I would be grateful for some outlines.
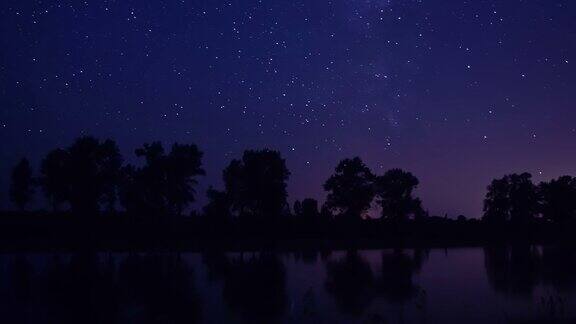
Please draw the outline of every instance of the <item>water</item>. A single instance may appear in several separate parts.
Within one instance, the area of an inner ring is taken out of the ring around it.
[[[576,249],[552,247],[517,246],[481,248],[379,250],[284,253],[138,253],[56,254],[52,253],[0,255],[0,318],[9,323],[272,323],[475,323],[572,322],[576,317]]]

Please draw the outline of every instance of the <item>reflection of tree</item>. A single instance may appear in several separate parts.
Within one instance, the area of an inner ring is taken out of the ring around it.
[[[303,262],[307,264],[315,264],[318,260],[319,256],[319,252],[315,250],[307,249],[304,250],[295,252],[294,253],[294,257],[297,261],[301,260]]]
[[[119,315],[117,294],[114,289],[113,274],[108,264],[101,264],[97,255],[92,253],[80,253],[72,256],[68,262],[64,262],[61,258],[55,257],[49,265],[48,269],[41,276],[41,285],[36,292],[48,306],[48,312],[49,322],[60,323],[96,323],[117,320]]]
[[[382,253],[382,271],[378,277],[374,275],[369,263],[364,260],[357,252],[348,252],[342,260],[331,261],[327,263],[327,273],[326,290],[335,297],[337,306],[341,312],[357,316],[361,315],[375,298],[382,298],[388,302],[403,304],[415,298],[420,290],[413,280],[413,274],[420,270],[427,256],[427,252],[422,250],[416,250],[411,253],[398,250],[389,253]]]
[[[494,290],[508,294],[520,296],[530,296],[533,292],[535,286],[538,282],[538,267],[540,256],[536,248],[529,245],[517,245],[510,247],[491,246],[485,248],[485,265],[488,279]]]
[[[21,322],[24,316],[37,318],[43,322],[54,323],[122,323],[126,322],[153,323],[159,322],[180,323],[188,323],[197,321],[199,312],[198,301],[191,280],[191,274],[186,264],[179,258],[172,256],[142,256],[132,255],[121,261],[117,272],[113,257],[101,258],[95,253],[82,253],[71,256],[69,260],[59,257],[52,258],[44,269],[34,279],[30,275],[30,267],[23,268],[19,261],[13,265],[14,275],[21,274],[10,278],[15,282],[16,296],[24,293],[31,298],[21,298],[12,300],[17,306],[8,317],[8,322]]]
[[[224,279],[230,269],[230,261],[224,252],[220,251],[208,251],[202,254],[202,259],[205,266],[207,270],[207,279],[211,281],[220,280]]]
[[[485,248],[485,264],[489,282],[496,291],[519,296],[531,296],[536,285],[541,284],[547,284],[561,291],[574,289],[576,282],[576,253],[572,248],[544,247],[539,251],[536,247],[528,245],[516,245],[512,246],[490,247]]]
[[[576,288],[576,249],[569,247],[544,247],[542,251],[542,279],[544,283],[551,285],[560,291],[574,291]]]
[[[373,298],[373,289],[374,277],[369,264],[356,251],[349,251],[342,260],[329,261],[326,266],[327,279],[326,280],[326,290],[334,296],[338,309],[343,313],[358,315],[362,314]]]
[[[32,266],[24,256],[18,255],[14,260],[11,266],[10,273],[12,280],[13,288],[12,292],[14,297],[19,299],[26,300],[30,298],[31,289],[32,271]]]
[[[565,319],[565,300],[561,293],[573,292],[576,287],[576,251],[570,247],[559,247],[547,246],[540,249],[529,245],[514,245],[512,246],[488,247],[484,249],[485,253],[485,264],[489,282],[495,291],[511,295],[523,297],[531,297],[537,285],[547,285],[553,287],[555,291],[550,294],[545,294],[539,297],[539,302],[535,305],[540,311],[538,323],[563,323],[574,322],[574,319]]]
[[[378,279],[377,283],[378,291],[378,295],[390,302],[403,304],[415,297],[419,290],[418,286],[413,283],[413,274],[421,269],[426,256],[426,252],[421,250],[415,250],[412,256],[400,250],[396,250],[391,253],[383,253],[382,258],[382,275]]]
[[[223,297],[232,312],[239,314],[244,322],[266,323],[277,322],[285,311],[287,299],[286,291],[285,266],[277,255],[265,253],[252,255],[248,258],[242,255],[238,257],[228,257],[224,253],[212,252],[203,255],[203,260],[208,271],[208,278],[212,280],[223,280]]]
[[[198,300],[193,286],[191,270],[180,256],[149,255],[143,256],[132,254],[126,258],[120,266],[119,277],[121,296],[132,305],[141,309],[139,322],[154,322],[187,323],[197,321],[199,313]]]
[[[0,294],[0,317],[3,323],[24,323],[31,322],[31,318],[28,307],[33,297],[32,282],[34,275],[32,266],[25,256],[18,255],[8,264],[7,273],[9,279],[8,286]]]

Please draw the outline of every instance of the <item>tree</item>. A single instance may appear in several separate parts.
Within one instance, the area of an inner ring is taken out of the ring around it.
[[[324,190],[329,192],[327,197],[326,204],[331,210],[339,212],[341,217],[343,216],[348,219],[360,219],[370,206],[374,196],[373,183],[374,177],[371,171],[362,161],[358,156],[354,158],[342,160],[337,166],[333,175],[324,183]]]
[[[170,210],[175,211],[177,215],[181,215],[182,211],[191,203],[195,201],[195,196],[196,192],[194,188],[198,182],[196,178],[201,175],[205,175],[205,171],[202,167],[202,158],[203,154],[196,145],[182,144],[174,143],[168,156],[166,168],[167,188],[167,193],[166,197]]]
[[[206,194],[209,200],[208,204],[203,208],[204,215],[206,216],[209,224],[214,224],[217,228],[227,223],[231,220],[231,203],[229,197],[226,192],[216,190],[210,187]]]
[[[145,164],[141,169],[130,165],[125,167],[122,172],[122,189],[121,200],[126,210],[156,214],[170,213],[180,215],[189,204],[195,200],[195,187],[197,183],[196,177],[205,174],[201,161],[203,153],[198,149],[196,145],[174,144],[167,155],[161,143],[154,142],[136,150],[136,155],[145,159]]]
[[[165,152],[161,142],[145,143],[142,148],[135,149],[135,153],[137,157],[143,157],[145,160],[145,165],[140,168],[128,164],[122,171],[121,203],[129,212],[143,216],[159,215],[167,212],[167,205],[164,196],[166,191],[165,162]]]
[[[146,199],[148,190],[145,186],[145,183],[141,174],[134,165],[129,164],[121,168],[120,173],[119,198],[121,204],[124,209],[133,215],[141,215],[145,213],[154,213],[150,208],[150,201]]]
[[[484,220],[491,222],[504,221],[509,220],[509,202],[508,195],[509,187],[507,179],[505,177],[500,179],[494,179],[488,187],[486,196],[484,200],[484,214],[483,216]]]
[[[63,202],[68,202],[75,213],[84,214],[96,214],[100,209],[100,203],[106,202],[111,210],[115,202],[116,192],[119,180],[118,176],[122,162],[118,147],[114,141],[108,140],[103,142],[93,137],[86,136],[78,138],[68,149],[57,149],[50,152],[42,162],[40,183],[47,197],[55,209]]]
[[[488,191],[484,203],[484,219],[488,221],[510,221],[516,223],[524,223],[533,220],[538,210],[538,194],[535,186],[531,180],[531,174],[526,173],[514,174],[507,175],[500,179],[495,179],[488,187]]]
[[[10,197],[12,202],[22,211],[24,210],[26,206],[32,199],[34,192],[33,182],[32,175],[32,171],[28,160],[24,158],[19,161],[19,163],[13,168],[11,176]]]
[[[66,170],[69,175],[67,179],[69,187],[69,200],[72,210],[77,213],[90,214],[96,214],[100,209],[100,202],[107,200],[110,205],[110,193],[117,184],[117,179],[111,178],[119,171],[122,159],[117,146],[113,141],[109,140],[102,142],[93,137],[86,136],[78,138],[68,149],[68,162]]]
[[[287,205],[287,181],[290,174],[283,159],[278,151],[265,149],[263,150],[249,150],[245,151],[241,160],[233,160],[224,171],[223,174],[226,192],[231,200],[231,205],[233,210],[243,216],[251,217],[263,221],[266,217],[274,218],[282,214]]]
[[[293,214],[298,218],[300,218],[302,215],[302,203],[298,200],[296,200],[293,205]]]
[[[114,213],[117,202],[121,171],[123,160],[118,147],[114,141],[107,140],[103,143],[102,143],[100,148],[102,152],[101,171],[101,176],[103,195],[102,199],[105,204],[108,211]]]
[[[301,206],[301,214],[303,219],[307,221],[314,221],[318,219],[319,217],[318,201],[314,199],[310,198],[307,198],[302,201]]]
[[[53,211],[57,211],[62,203],[67,201],[69,192],[68,179],[69,175],[67,171],[68,160],[69,152],[63,149],[56,149],[49,152],[45,158],[41,162],[39,183],[42,188],[45,195],[52,207]]]
[[[321,221],[322,222],[327,223],[332,221],[333,219],[333,215],[329,207],[328,207],[325,202],[321,207],[319,216]]]
[[[400,220],[405,219],[410,215],[418,215],[422,213],[421,200],[418,198],[413,197],[413,192],[419,184],[419,180],[409,172],[404,171],[400,169],[393,169],[388,171],[382,176],[377,177],[375,183],[375,188],[377,200],[382,209],[382,219],[387,219]]]
[[[563,176],[548,182],[543,182],[539,185],[538,189],[540,196],[542,216],[546,219],[560,223],[576,219],[576,178],[569,176]]]

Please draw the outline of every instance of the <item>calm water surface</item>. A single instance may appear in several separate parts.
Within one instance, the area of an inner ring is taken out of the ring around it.
[[[576,250],[556,247],[515,246],[485,248],[380,250],[283,253],[177,253],[17,254],[0,255],[0,316],[8,323],[240,323],[246,322],[267,323],[472,323],[572,322],[576,315]]]

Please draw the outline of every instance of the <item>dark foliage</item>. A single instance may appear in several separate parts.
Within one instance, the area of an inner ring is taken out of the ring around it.
[[[563,176],[548,182],[544,182],[540,184],[538,188],[540,197],[542,216],[546,219],[560,223],[564,223],[576,220],[576,178],[569,176]]]
[[[358,156],[354,158],[342,160],[336,167],[335,172],[324,184],[324,188],[328,193],[326,204],[329,208],[339,216],[349,220],[359,220],[369,208],[374,196],[373,184],[374,176],[368,167],[362,161]]]
[[[501,222],[508,221],[519,224],[524,223],[528,223],[534,219],[538,211],[538,195],[536,186],[532,182],[530,173],[523,173],[521,174],[513,174],[507,175],[500,179],[495,179],[488,187],[488,191],[484,203],[484,220],[494,222]]]
[[[420,199],[413,197],[413,192],[419,184],[418,179],[409,172],[406,172],[400,169],[393,169],[388,171],[382,176],[377,177],[375,183],[377,201],[382,209],[382,219],[388,218],[394,220],[402,220],[407,219],[410,215],[415,216],[421,216],[423,212]]]
[[[194,145],[174,144],[169,153],[165,154],[162,143],[156,142],[151,144],[147,144],[136,150],[136,156],[145,158],[145,165],[140,168],[130,165],[125,166],[122,170],[121,203],[128,211],[136,215],[149,215],[173,214],[180,215],[187,206],[195,200],[195,192],[194,187],[197,183],[196,177],[205,174],[201,164],[202,152]]]
[[[301,202],[297,200],[294,204],[293,212],[295,217],[303,222],[312,223],[319,221],[320,217],[320,212],[318,206],[318,201],[314,199],[310,198],[306,198]]]
[[[204,215],[208,224],[213,225],[214,229],[221,228],[231,223],[232,217],[231,209],[232,205],[231,200],[226,192],[220,191],[210,188],[206,194],[209,200],[209,201],[203,209]]]
[[[29,163],[28,159],[23,159],[13,168],[11,176],[10,197],[11,201],[22,211],[24,210],[27,204],[29,204],[32,199],[34,192],[34,186],[32,174],[32,170]]]
[[[57,211],[62,204],[68,200],[70,188],[66,179],[68,177],[67,172],[68,159],[69,153],[63,149],[56,149],[49,152],[46,157],[42,161],[40,171],[41,175],[39,181],[46,197],[52,206],[53,211]]]
[[[107,140],[102,142],[92,137],[82,137],[76,140],[68,149],[57,149],[49,153],[46,158],[42,161],[40,183],[47,197],[55,208],[65,201],[69,204],[73,212],[84,215],[91,215],[98,212],[103,202],[109,209],[113,209],[119,177],[119,171],[122,163],[122,159],[115,141]]]
[[[223,175],[226,194],[229,200],[232,211],[238,215],[259,222],[268,223],[282,215],[287,206],[287,181],[290,174],[286,166],[285,160],[281,156],[279,152],[265,149],[266,150],[249,150],[245,151],[241,160],[233,160],[224,171]]]

